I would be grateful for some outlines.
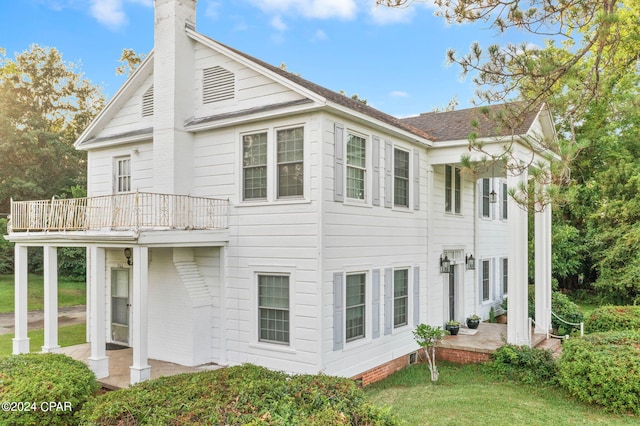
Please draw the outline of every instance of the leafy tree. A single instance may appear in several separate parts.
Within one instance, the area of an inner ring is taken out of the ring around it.
[[[130,76],[140,65],[146,57],[144,54],[140,55],[136,53],[133,49],[124,48],[119,61],[122,64],[116,68],[116,75],[125,75]]]
[[[447,330],[443,330],[440,326],[435,327],[427,324],[420,323],[413,332],[414,340],[422,347],[428,362],[428,366],[431,374],[431,381],[435,382],[439,379],[439,374],[436,363],[436,354],[435,349],[437,344],[449,333]]]

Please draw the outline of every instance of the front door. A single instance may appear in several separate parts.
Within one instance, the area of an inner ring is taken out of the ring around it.
[[[451,264],[449,275],[449,314],[449,320],[455,320],[455,266]]]
[[[111,275],[111,342],[118,343],[128,346],[129,342],[130,310],[130,290],[129,269],[113,269]]]

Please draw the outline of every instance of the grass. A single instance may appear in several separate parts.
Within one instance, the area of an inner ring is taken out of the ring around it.
[[[86,303],[86,282],[76,282],[59,279],[58,286],[58,306],[65,306],[82,305]],[[43,276],[29,274],[28,279],[28,310],[42,310],[44,305],[44,281]],[[14,311],[14,275],[0,275],[0,313],[8,313]]]
[[[86,342],[86,327],[85,323],[75,325],[59,327],[59,345],[62,347],[71,346],[81,344]],[[28,334],[30,341],[30,348],[31,352],[40,352],[41,347],[44,343],[44,330],[42,329],[29,331]],[[0,357],[10,355],[12,352],[12,340],[14,336],[13,334],[0,335]]]
[[[435,385],[430,382],[428,367],[424,364],[410,366],[396,373],[387,379],[366,387],[365,392],[374,403],[392,407],[392,412],[406,425],[468,425],[489,424],[493,426],[522,424],[531,425],[567,425],[590,424],[623,425],[638,424],[639,418],[631,416],[626,417],[608,414],[598,407],[585,405],[570,398],[562,389],[544,386],[529,386],[496,379],[481,365],[458,365],[439,363],[440,379]]]

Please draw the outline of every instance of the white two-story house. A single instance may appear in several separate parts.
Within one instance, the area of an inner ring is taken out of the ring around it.
[[[155,0],[155,48],[80,137],[75,147],[88,153],[88,198],[67,200],[13,201],[8,239],[16,243],[16,328],[13,353],[28,352],[27,321],[27,246],[44,246],[45,266],[45,353],[59,350],[57,334],[57,246],[87,247],[87,324],[92,353],[88,363],[99,378],[110,375],[105,343],[111,342],[133,347],[131,383],[150,378],[149,358],[191,366],[209,363],[228,365],[251,363],[295,373],[323,373],[370,380],[372,372],[384,366],[405,364],[418,347],[411,333],[422,322],[441,326],[449,319],[463,320],[472,313],[485,317],[509,293],[508,342],[527,345],[531,336],[527,319],[527,213],[506,192],[527,181],[527,165],[548,159],[532,147],[531,140],[555,137],[549,111],[544,107],[523,117],[518,127],[498,132],[489,124],[479,135],[487,151],[501,152],[507,143],[519,171],[496,165],[481,175],[465,174],[459,160],[468,150],[470,123],[478,109],[433,113],[401,120],[273,66],[198,33],[195,28],[196,0]],[[550,206],[536,213],[536,308],[539,327],[548,328],[550,301]],[[447,273],[441,271],[443,262],[451,264]]]

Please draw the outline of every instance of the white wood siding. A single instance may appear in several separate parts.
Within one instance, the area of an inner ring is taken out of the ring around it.
[[[95,150],[89,150],[88,155],[88,196],[99,196],[112,194],[114,190],[113,178],[114,168],[114,157],[130,156],[131,160],[131,172],[132,176],[131,187],[132,191],[152,191],[153,185],[153,147],[151,141],[147,142],[142,142]]]

